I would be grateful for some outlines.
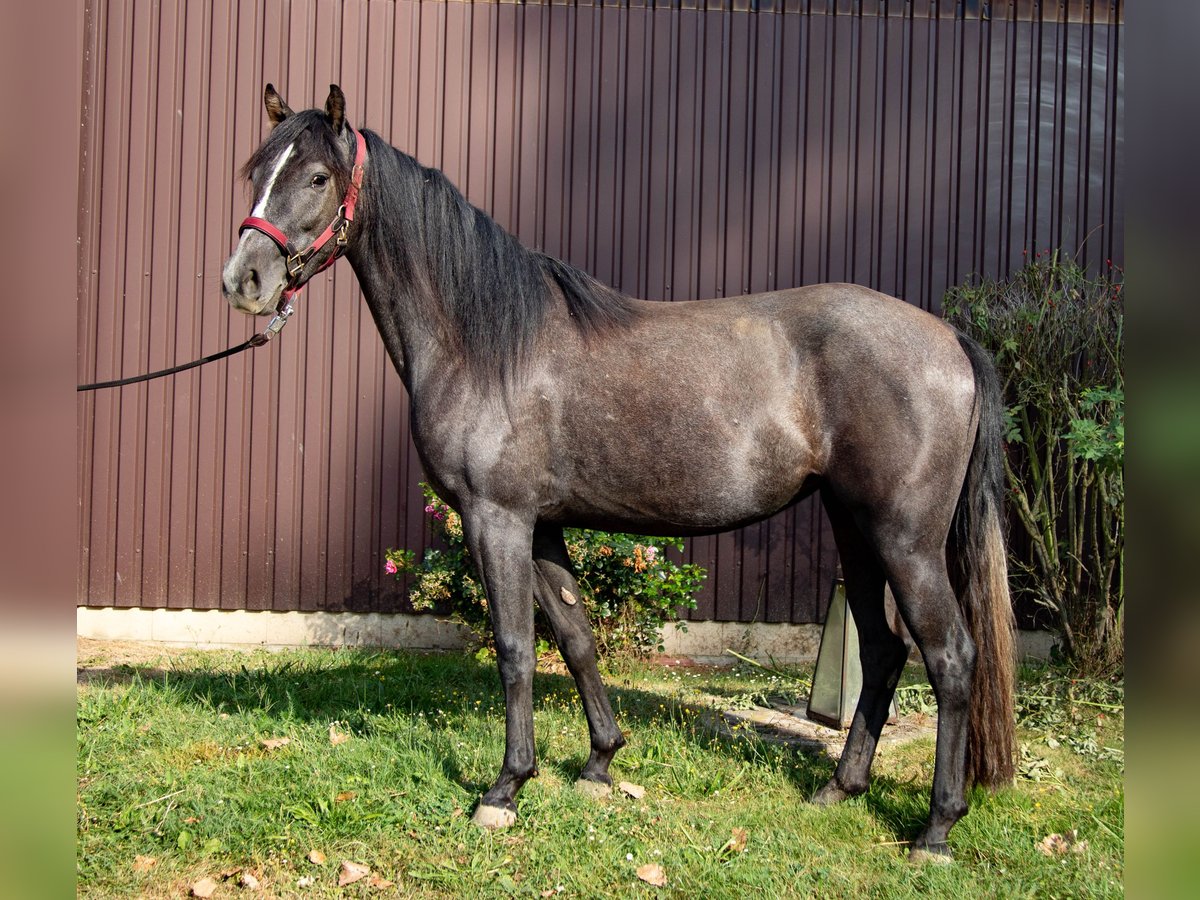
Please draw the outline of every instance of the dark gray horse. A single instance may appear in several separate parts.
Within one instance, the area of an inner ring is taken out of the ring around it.
[[[333,85],[325,109],[293,113],[269,84],[264,99],[273,130],[245,167],[256,203],[223,274],[224,293],[233,307],[251,314],[272,314],[316,271],[345,251],[411,402],[411,432],[431,484],[462,516],[467,544],[486,586],[506,704],[506,747],[501,773],[474,813],[478,824],[496,828],[515,822],[517,792],[536,773],[531,688],[534,666],[534,599],[546,614],[580,692],[590,731],[591,754],[580,776],[581,786],[598,793],[610,786],[609,763],[624,742],[597,670],[594,642],[583,606],[564,603],[562,591],[580,594],[561,535],[565,525],[680,536],[707,534],[760,521],[818,490],[834,530],[862,648],[863,689],[846,745],[834,776],[813,799],[828,804],[865,791],[876,743],[907,653],[883,615],[885,580],[922,654],[940,707],[930,819],[912,846],[920,855],[948,858],[947,832],[966,811],[967,781],[994,786],[1012,779],[1012,618],[1001,529],[1000,403],[994,371],[981,349],[937,319],[901,301],[852,285],[821,285],[720,300],[652,304],[626,297],[562,262],[529,250],[461,196],[444,176],[345,121],[345,97]]]

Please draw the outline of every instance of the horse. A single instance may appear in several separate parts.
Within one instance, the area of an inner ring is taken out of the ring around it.
[[[847,599],[860,632],[862,689],[843,752],[831,778],[811,799],[824,806],[867,791],[875,749],[908,649],[884,616],[885,583],[924,661],[939,709],[929,818],[910,846],[910,859],[949,861],[948,831],[967,811],[967,783],[998,787],[1013,779],[1013,626],[1002,526],[1002,405],[994,367],[981,347],[936,317],[900,300],[851,284],[822,284],[736,297],[684,302],[648,302],[626,296],[563,261],[526,247],[460,193],[445,176],[346,120],[346,96],[333,84],[324,107],[295,113],[269,83],[263,97],[271,129],[241,171],[253,189],[254,207],[222,272],[223,296],[237,311],[286,319],[294,291],[344,253],[350,262],[393,364],[410,396],[411,434],[430,484],[462,517],[465,541],[485,587],[505,701],[505,749],[500,773],[472,815],[487,830],[515,824],[517,792],[537,772],[533,731],[534,603],[544,612],[581,697],[591,748],[576,785],[594,795],[611,790],[610,761],[625,742],[598,671],[595,642],[583,605],[563,601],[581,595],[563,539],[564,526],[679,536],[706,535],[758,522],[817,492],[829,518],[844,572]]]

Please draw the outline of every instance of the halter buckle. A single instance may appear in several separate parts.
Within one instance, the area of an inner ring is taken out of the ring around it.
[[[303,270],[312,251],[311,249],[303,251],[297,251],[295,254],[286,256],[286,266],[288,274],[291,279],[298,279]]]
[[[340,221],[340,225],[335,229],[336,233],[336,243],[338,247],[344,249],[348,244],[348,234],[350,221],[346,214],[346,205],[342,204],[339,208],[335,221]]]

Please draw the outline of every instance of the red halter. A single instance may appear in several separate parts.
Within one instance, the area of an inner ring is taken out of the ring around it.
[[[334,219],[307,249],[298,250],[282,231],[264,219],[252,216],[244,219],[239,228],[239,235],[247,229],[257,230],[271,239],[285,256],[288,279],[276,309],[277,315],[266,331],[272,334],[278,333],[292,312],[290,301],[292,296],[299,292],[308,279],[300,280],[304,268],[312,257],[332,238],[336,237],[336,250],[311,274],[309,278],[332,265],[344,252],[348,242],[348,231],[353,218],[362,182],[367,152],[365,139],[361,133],[347,125],[356,137],[356,153],[350,181],[342,202]]]

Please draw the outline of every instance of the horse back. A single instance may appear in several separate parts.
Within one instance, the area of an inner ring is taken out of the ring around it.
[[[940,454],[937,464],[955,469],[964,464],[970,448],[972,375],[952,331],[934,317],[900,301],[854,285],[823,285],[727,299],[672,303],[639,303],[631,325],[585,341],[563,327],[543,347],[529,394],[533,434],[541,435],[524,450],[547,475],[540,503],[542,517],[573,523],[688,533],[720,530],[764,518],[789,505],[826,480],[879,493],[920,473],[913,459],[931,460],[938,434],[961,432],[954,452]]]

